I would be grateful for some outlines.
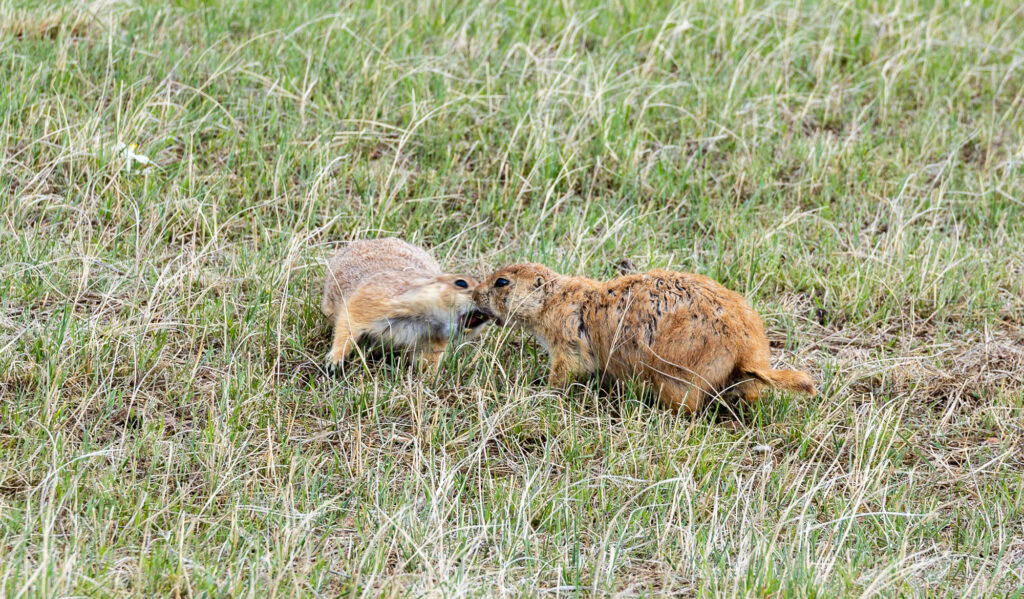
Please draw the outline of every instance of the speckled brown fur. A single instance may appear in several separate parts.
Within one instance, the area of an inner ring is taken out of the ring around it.
[[[601,372],[617,379],[636,378],[652,385],[665,406],[693,413],[708,395],[733,392],[747,401],[755,401],[764,385],[815,395],[814,382],[805,371],[771,369],[769,347],[762,320],[743,297],[703,275],[658,270],[619,277],[604,283],[585,278],[563,276],[539,264],[516,264],[496,271],[473,292],[478,308],[503,321],[523,326],[548,349],[551,360],[549,384],[561,387],[575,377]],[[495,286],[502,278],[508,285]]]

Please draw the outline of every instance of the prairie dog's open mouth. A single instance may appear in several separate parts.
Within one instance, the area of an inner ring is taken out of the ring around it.
[[[460,317],[460,324],[463,330],[473,330],[481,326],[490,320],[490,316],[484,312],[474,309]]]

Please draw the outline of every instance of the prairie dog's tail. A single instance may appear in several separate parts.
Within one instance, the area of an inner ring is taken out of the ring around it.
[[[805,393],[813,397],[816,393],[814,382],[810,375],[803,371],[794,370],[750,369],[744,368],[743,372],[756,378],[764,382],[773,387],[799,392]]]

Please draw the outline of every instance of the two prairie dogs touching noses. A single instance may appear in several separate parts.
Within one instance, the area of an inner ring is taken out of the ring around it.
[[[488,321],[521,326],[546,348],[550,357],[549,384],[557,386],[598,373],[615,379],[636,379],[651,386],[665,407],[691,413],[700,407],[706,397],[726,393],[755,402],[762,388],[773,387],[815,395],[814,380],[804,371],[771,369],[769,345],[761,318],[743,297],[703,275],[660,270],[618,277],[607,282],[562,275],[540,264],[515,264],[496,271],[481,283],[466,275],[446,274],[427,251],[395,238],[353,242],[330,259],[321,305],[323,313],[334,320],[334,340],[327,358],[329,366],[339,366],[360,340],[413,352],[420,363],[435,370],[450,337],[476,334]]]

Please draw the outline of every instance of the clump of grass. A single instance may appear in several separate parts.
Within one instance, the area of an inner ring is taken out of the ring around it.
[[[1013,3],[798,4],[781,2],[459,4],[355,3],[339,8],[269,1],[254,3],[2,4],[0,18],[0,588],[9,595],[620,595],[1011,595],[1024,585],[1024,231],[1022,14]],[[422,378],[397,364],[353,364],[344,378],[320,370],[329,330],[317,308],[325,255],[349,239],[386,234],[430,246],[447,268],[480,274],[513,260],[538,260],[562,271],[609,278],[624,263],[702,272],[747,295],[767,320],[776,361],[813,372],[823,392],[816,400],[770,393],[756,406],[715,405],[692,419],[663,412],[640,389],[544,389],[545,356],[516,331],[493,329],[481,340],[454,348],[439,376]],[[155,163],[141,169],[124,147]]]
[[[17,39],[58,39],[71,40],[83,37],[97,28],[114,26],[112,7],[115,3],[108,0],[95,0],[87,3],[77,2],[60,5],[39,6],[24,8],[10,2],[0,3],[0,35]]]

